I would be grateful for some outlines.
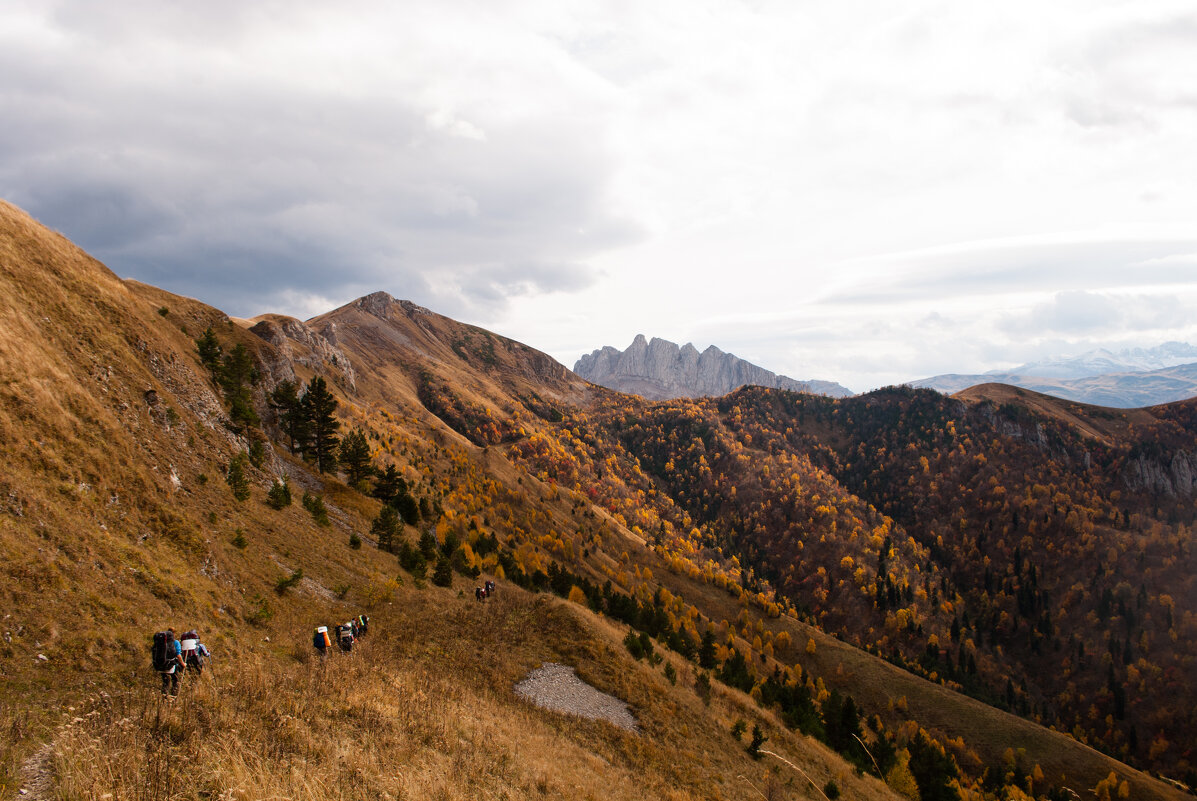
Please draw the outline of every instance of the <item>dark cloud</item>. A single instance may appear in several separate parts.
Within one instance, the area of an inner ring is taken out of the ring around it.
[[[495,311],[516,295],[580,290],[595,280],[584,260],[641,236],[636,226],[610,210],[607,196],[611,160],[601,139],[589,135],[585,120],[532,112],[511,117],[480,105],[481,124],[462,121],[427,98],[419,80],[382,64],[377,75],[356,65],[342,84],[287,75],[288,61],[267,56],[304,19],[280,6],[278,18],[231,3],[226,19],[212,13],[194,14],[152,3],[135,6],[70,2],[56,6],[40,39],[0,50],[0,193],[105,261],[115,272],[219,303],[238,316],[274,309],[279,298],[312,295],[343,299],[350,288],[389,290],[454,311],[471,308]],[[466,288],[468,298],[438,298],[438,285]],[[258,41],[268,21],[278,36]]]

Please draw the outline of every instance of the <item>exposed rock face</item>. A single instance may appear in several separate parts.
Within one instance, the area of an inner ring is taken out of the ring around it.
[[[350,388],[356,388],[356,379],[353,367],[347,355],[337,346],[335,327],[324,333],[317,332],[303,322],[296,319],[279,315],[269,315],[260,320],[250,329],[252,333],[277,348],[281,358],[278,365],[265,364],[273,384],[286,378],[295,379],[294,371],[290,369],[290,363],[298,363],[314,370],[321,371],[331,368],[339,371]]]
[[[1153,459],[1143,455],[1128,461],[1123,471],[1123,478],[1128,488],[1134,491],[1146,491],[1170,497],[1191,497],[1197,493],[1197,454],[1191,454],[1182,450],[1171,454],[1171,459],[1163,458]]]
[[[721,396],[741,386],[752,385],[840,397],[851,396],[853,392],[838,384],[826,381],[798,381],[772,372],[711,346],[701,353],[690,343],[683,346],[657,338],[647,341],[644,335],[638,335],[625,352],[608,346],[582,357],[574,366],[574,372],[593,383],[623,392],[640,395],[653,400],[681,397]]]

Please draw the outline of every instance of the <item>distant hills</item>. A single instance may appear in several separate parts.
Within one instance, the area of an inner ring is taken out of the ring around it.
[[[650,342],[640,333],[625,351],[606,346],[580,358],[573,368],[575,373],[591,382],[608,388],[654,400],[688,397],[722,396],[742,386],[751,385],[837,397],[851,397],[852,391],[834,382],[817,380],[801,381],[779,375],[712,346],[700,352],[690,342],[683,346],[655,337]]]
[[[1102,348],[1072,357],[1059,357],[1025,364],[1007,371],[992,371],[981,374],[944,374],[909,382],[910,387],[935,389],[949,395],[982,383],[1004,383],[1074,401],[1118,408],[1136,408],[1161,404],[1197,396],[1197,347],[1182,342],[1170,342],[1151,349],[1138,348],[1114,352]]]

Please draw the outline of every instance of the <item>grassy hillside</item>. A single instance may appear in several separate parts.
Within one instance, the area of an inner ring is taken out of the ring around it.
[[[872,482],[892,467],[845,457],[876,431],[860,408],[888,408],[884,394],[855,405],[750,389],[723,400],[649,404],[590,386],[529,347],[376,293],[306,323],[273,315],[245,322],[146,285],[123,281],[10,206],[0,207],[1,290],[13,301],[0,311],[0,441],[7,468],[0,487],[0,594],[6,614],[0,657],[0,783],[8,796],[39,770],[62,797],[346,797],[512,797],[821,798],[829,780],[847,797],[989,798],[1025,792],[1052,798],[1107,780],[1139,797],[1179,797],[1171,788],[1059,734],[966,698],[956,676],[916,660],[936,635],[956,665],[947,593],[958,566],[944,556],[923,517],[893,508]],[[532,666],[567,661],[589,682],[630,702],[642,722],[640,735],[542,712],[518,701],[511,688]],[[295,449],[279,387],[311,391],[316,379],[327,381],[345,440],[360,435],[375,475],[316,469],[311,443]],[[174,705],[160,704],[148,666],[148,634],[167,625],[198,626],[219,656],[214,671]],[[310,627],[358,611],[375,618],[366,649],[322,668],[310,659]],[[996,638],[976,645],[981,677],[1030,675],[1028,664]],[[754,762],[731,731],[737,721],[760,726],[774,755]],[[1155,415],[1155,448],[1184,444],[1185,418]],[[469,597],[479,575],[500,581],[500,598],[481,606]],[[384,536],[382,497],[408,518]],[[430,585],[437,561],[452,565],[453,589]],[[285,478],[294,502],[270,506],[267,492]],[[1171,743],[1154,757],[1181,767],[1182,748]],[[207,336],[220,357],[203,364],[196,341]],[[941,437],[920,446],[953,462]],[[1179,742],[1187,730],[1174,718],[1159,722]],[[966,477],[938,469],[936,480],[967,487]],[[900,409],[889,413],[900,436],[912,430]],[[234,495],[238,469],[246,474],[248,498]],[[1177,596],[1175,626],[1187,626],[1183,596]],[[924,679],[890,665],[896,652]],[[1136,496],[1132,514],[1148,515],[1149,498]],[[1172,583],[1184,572],[1170,564],[1159,580]]]

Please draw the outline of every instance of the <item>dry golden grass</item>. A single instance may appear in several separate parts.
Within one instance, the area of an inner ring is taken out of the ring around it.
[[[766,761],[754,763],[727,731],[737,716],[761,723],[771,734],[770,746],[823,782],[834,777],[849,798],[888,798],[888,789],[874,780],[857,777],[836,757],[813,742],[790,735],[738,693],[719,692],[708,710],[684,683],[671,687],[656,669],[630,661],[617,643],[618,629],[565,602],[510,589],[483,606],[448,591],[399,590],[392,604],[373,615],[371,634],[351,657],[335,655],[322,664],[305,646],[310,621],[291,611],[275,630],[294,630],[275,651],[264,645],[221,656],[204,678],[186,677],[178,700],[164,702],[149,671],[136,689],[99,693],[88,703],[66,712],[53,738],[56,793],[61,798],[195,799],[564,798],[642,799],[755,798],[760,788],[774,788],[784,798],[818,798],[817,792],[798,777]],[[528,669],[543,661],[567,661],[598,688],[627,697],[641,720],[643,734],[625,732],[612,725],[544,712],[515,697],[512,686]]]

